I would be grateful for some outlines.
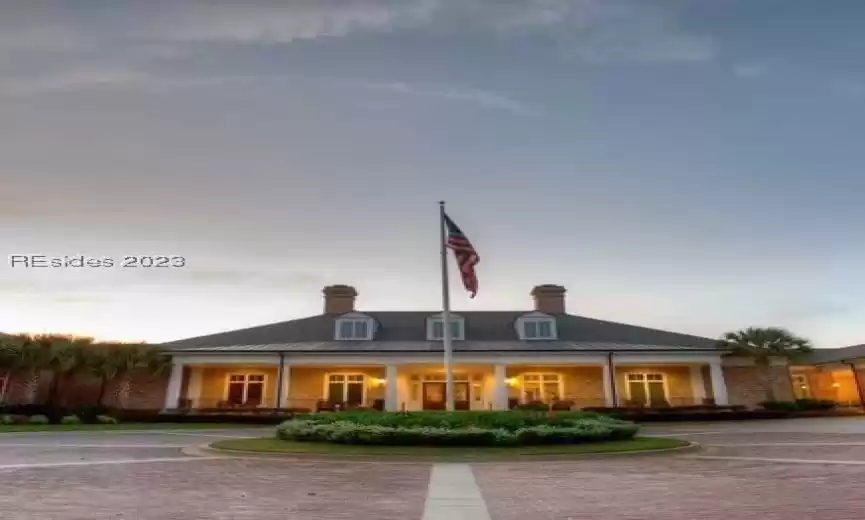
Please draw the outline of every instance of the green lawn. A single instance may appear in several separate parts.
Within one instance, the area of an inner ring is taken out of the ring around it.
[[[430,457],[434,458],[439,457],[478,460],[530,456],[564,456],[605,453],[658,450],[686,446],[687,442],[675,439],[651,437],[630,440],[566,445],[550,445],[507,447],[468,447],[380,446],[283,441],[269,436],[268,438],[233,439],[213,442],[210,447],[219,449],[266,453],[297,454],[311,454],[349,456],[361,456]]]
[[[88,424],[66,425],[59,424],[41,425],[22,424],[18,425],[0,425],[0,433],[9,432],[67,431],[102,431],[125,430],[165,430],[188,429],[215,429],[238,428],[274,428],[274,426],[267,426],[244,424],[222,423],[122,423],[118,424]]]

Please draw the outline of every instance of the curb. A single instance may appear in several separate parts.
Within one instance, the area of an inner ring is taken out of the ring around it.
[[[365,454],[351,454],[335,455],[300,453],[261,452],[215,448],[208,444],[185,448],[181,450],[184,455],[199,456],[250,459],[265,459],[304,462],[319,462],[340,463],[351,462],[413,464],[420,462],[458,462],[475,464],[488,463],[522,462],[541,461],[570,461],[605,458],[619,456],[670,456],[685,452],[702,451],[702,447],[699,443],[688,441],[686,445],[664,449],[566,455],[559,454],[539,455],[517,455],[512,457],[467,459],[442,456],[413,456],[391,455],[377,457]]]

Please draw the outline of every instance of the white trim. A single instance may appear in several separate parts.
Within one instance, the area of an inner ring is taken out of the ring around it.
[[[267,407],[267,402],[270,398],[268,396],[268,373],[257,371],[239,371],[227,372],[225,376],[224,386],[223,401],[228,401],[230,394],[231,376],[244,376],[243,387],[242,404],[245,404],[248,398],[249,376],[262,376],[262,390],[261,401],[258,406]]]
[[[184,364],[175,359],[172,362],[171,370],[165,396],[164,408],[168,410],[175,409],[178,407],[182,386]]]
[[[362,380],[360,384],[362,389],[362,398],[360,406],[365,406],[367,401],[367,389],[370,379],[369,375],[359,372],[342,372],[338,371],[334,372],[327,372],[324,374],[323,387],[323,392],[322,394],[326,402],[330,402],[330,376],[343,376],[343,398],[339,401],[343,403],[347,401],[348,391],[349,384],[358,384],[355,382],[349,383],[348,378],[350,376],[361,376]]]
[[[693,398],[696,404],[700,405],[707,396],[706,395],[704,381],[702,373],[702,365],[690,365],[690,375]]]
[[[669,383],[665,373],[661,372],[641,371],[630,371],[625,373],[625,378],[626,400],[629,401],[633,400],[633,394],[632,396],[629,375],[638,375],[642,376],[641,381],[643,383],[646,400],[646,405],[650,406],[654,406],[651,400],[651,395],[649,389],[649,384],[648,375],[660,375],[664,394],[664,401],[671,405],[670,400]]]
[[[287,364],[283,358],[283,377],[280,403],[283,408],[291,407],[291,365]]]
[[[398,367],[395,365],[386,365],[385,390],[385,411],[398,411]]]
[[[639,354],[630,354],[614,355],[614,363],[618,366],[632,364],[692,364],[696,363],[705,364],[709,364],[715,362],[720,362],[722,353],[717,354],[697,353],[685,354],[687,353],[669,354],[664,353],[652,354],[641,353]]]
[[[277,353],[267,354],[256,353],[248,354],[230,354],[222,355],[209,353],[207,354],[173,354],[172,359],[175,363],[184,364],[211,364],[215,365],[226,364],[265,365],[270,365],[277,366],[279,362],[279,357]]]
[[[615,397],[613,393],[613,371],[608,363],[602,364],[602,378],[605,403],[605,407],[613,407],[615,404]]]
[[[203,377],[203,367],[190,367],[190,376],[186,398],[195,406],[201,398],[201,392]]]
[[[507,369],[507,365],[503,363],[498,363],[494,365],[493,384],[493,395],[492,402],[494,410],[508,410],[508,391],[506,371]]]
[[[724,376],[722,364],[720,362],[710,363],[710,374],[713,396],[716,405],[725,406],[729,404],[729,398]]]
[[[533,364],[600,365],[607,362],[607,355],[594,352],[589,353],[573,352],[515,352],[511,353],[499,352],[482,353],[468,352],[454,352],[454,362],[459,363],[471,363],[493,365],[499,363],[510,365],[529,365]],[[415,352],[395,352],[391,354],[360,353],[356,354],[346,353],[325,354],[285,352],[285,359],[293,365],[331,365],[336,364],[358,366],[379,366],[392,364],[441,363],[441,353]],[[672,353],[661,352],[653,354],[639,353],[632,354],[614,353],[613,362],[617,365],[649,365],[653,364],[688,365],[695,363],[707,364],[720,362],[722,353],[708,354],[704,352],[694,353]],[[265,353],[252,351],[246,354],[236,352],[221,354],[209,353],[179,353],[171,356],[176,362],[187,364],[214,364],[279,365],[279,352]]]
[[[541,353],[524,352],[516,353],[492,352],[488,353],[454,352],[454,362],[464,364],[496,364],[501,363],[509,365],[534,364],[600,365],[608,362],[605,354],[569,352]],[[380,366],[390,364],[437,364],[441,362],[441,353],[399,352],[388,355],[368,353],[356,354],[342,353],[329,355],[297,353],[285,353],[285,359],[293,365],[325,365]],[[175,362],[183,364],[243,364],[278,365],[279,361],[278,353],[263,354],[259,352],[247,354],[232,353],[228,354],[196,354],[186,353],[172,355]],[[715,354],[697,353],[689,354],[656,353],[658,354],[616,354],[613,359],[617,367],[622,365],[718,363],[722,353]]]

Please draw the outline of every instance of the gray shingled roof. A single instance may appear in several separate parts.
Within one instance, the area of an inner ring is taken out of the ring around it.
[[[170,350],[226,350],[227,346],[236,351],[269,350],[318,351],[434,351],[441,348],[440,342],[428,342],[426,336],[426,319],[439,312],[395,311],[391,312],[361,312],[377,321],[377,328],[374,341],[362,342],[333,341],[335,315],[321,315],[164,343]],[[708,338],[565,314],[557,315],[558,342],[520,342],[513,326],[517,318],[532,311],[470,311],[454,313],[464,318],[466,341],[454,341],[454,351],[512,350],[552,350],[602,350],[717,349],[716,340]],[[596,349],[588,345],[601,346]]]
[[[865,358],[865,344],[861,344],[847,347],[827,349],[815,349],[804,358],[800,363],[805,364],[811,364],[834,363],[861,358]]]
[[[265,352],[343,353],[347,351],[368,353],[405,352],[421,353],[430,352],[443,352],[443,344],[439,341],[385,342],[378,341],[331,341],[327,342],[306,342],[251,345],[172,347],[171,351],[182,352]],[[573,343],[558,341],[458,341],[453,344],[454,352],[517,352],[521,351],[544,352],[596,352],[619,351],[675,351],[679,352],[698,351],[705,351],[707,348],[661,345],[644,345],[617,343]]]

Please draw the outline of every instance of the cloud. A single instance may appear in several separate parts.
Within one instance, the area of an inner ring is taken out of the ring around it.
[[[177,41],[200,42],[268,43],[285,43],[322,37],[340,37],[355,33],[388,31],[399,28],[406,28],[428,23],[439,4],[438,0],[390,0],[386,1],[352,0],[315,0],[275,4],[265,3],[230,4],[206,3],[188,4],[189,8],[181,8],[163,19],[163,23],[152,33],[145,36],[155,36]]]
[[[95,89],[213,87],[242,82],[262,82],[275,78],[255,73],[237,61],[225,61],[216,77],[201,58],[221,51],[224,46],[288,45],[298,41],[417,31],[443,38],[455,35],[498,36],[512,41],[527,37],[553,44],[552,49],[573,62],[650,64],[659,63],[700,63],[713,60],[717,52],[715,41],[707,36],[688,32],[680,25],[674,5],[624,0],[302,0],[279,2],[226,3],[197,1],[182,2],[154,1],[129,4],[103,17],[75,16],[60,7],[30,11],[22,8],[5,10],[0,22],[0,95],[17,96]],[[538,110],[494,91],[459,87],[372,82],[362,88],[409,96],[468,103],[521,115],[537,115]],[[755,73],[753,66],[740,66],[735,73],[744,77]]]
[[[572,55],[591,61],[671,61],[692,62],[712,59],[716,53],[715,42],[707,36],[686,31],[678,20],[675,4],[630,0],[289,0],[282,2],[259,1],[243,3],[153,0],[148,2],[133,2],[105,17],[71,17],[65,9],[46,10],[35,17],[26,9],[19,9],[0,21],[0,54],[5,49],[55,50],[98,49],[108,52],[136,49],[149,58],[168,58],[184,54],[183,45],[217,44],[258,45],[288,44],[296,41],[409,31],[427,31],[439,34],[496,34],[513,37],[538,35],[555,40]]]
[[[475,104],[485,108],[506,111],[517,115],[528,116],[541,115],[538,110],[502,94],[488,91],[470,88],[441,86],[417,85],[400,82],[383,83],[347,81],[346,86],[377,91],[387,92],[402,95],[420,97]]]
[[[37,94],[52,92],[61,92],[91,87],[109,87],[126,86],[147,81],[151,79],[149,75],[141,71],[124,68],[108,68],[104,69],[80,70],[73,69],[47,74],[31,76],[7,78],[0,78],[0,94],[14,95]]]
[[[266,271],[231,269],[213,269],[203,270],[175,271],[176,275],[169,280],[184,284],[211,286],[218,285],[253,287],[261,289],[269,289],[282,290],[287,288],[304,289],[311,287],[322,288],[328,283],[324,277],[309,272],[283,271]]]

